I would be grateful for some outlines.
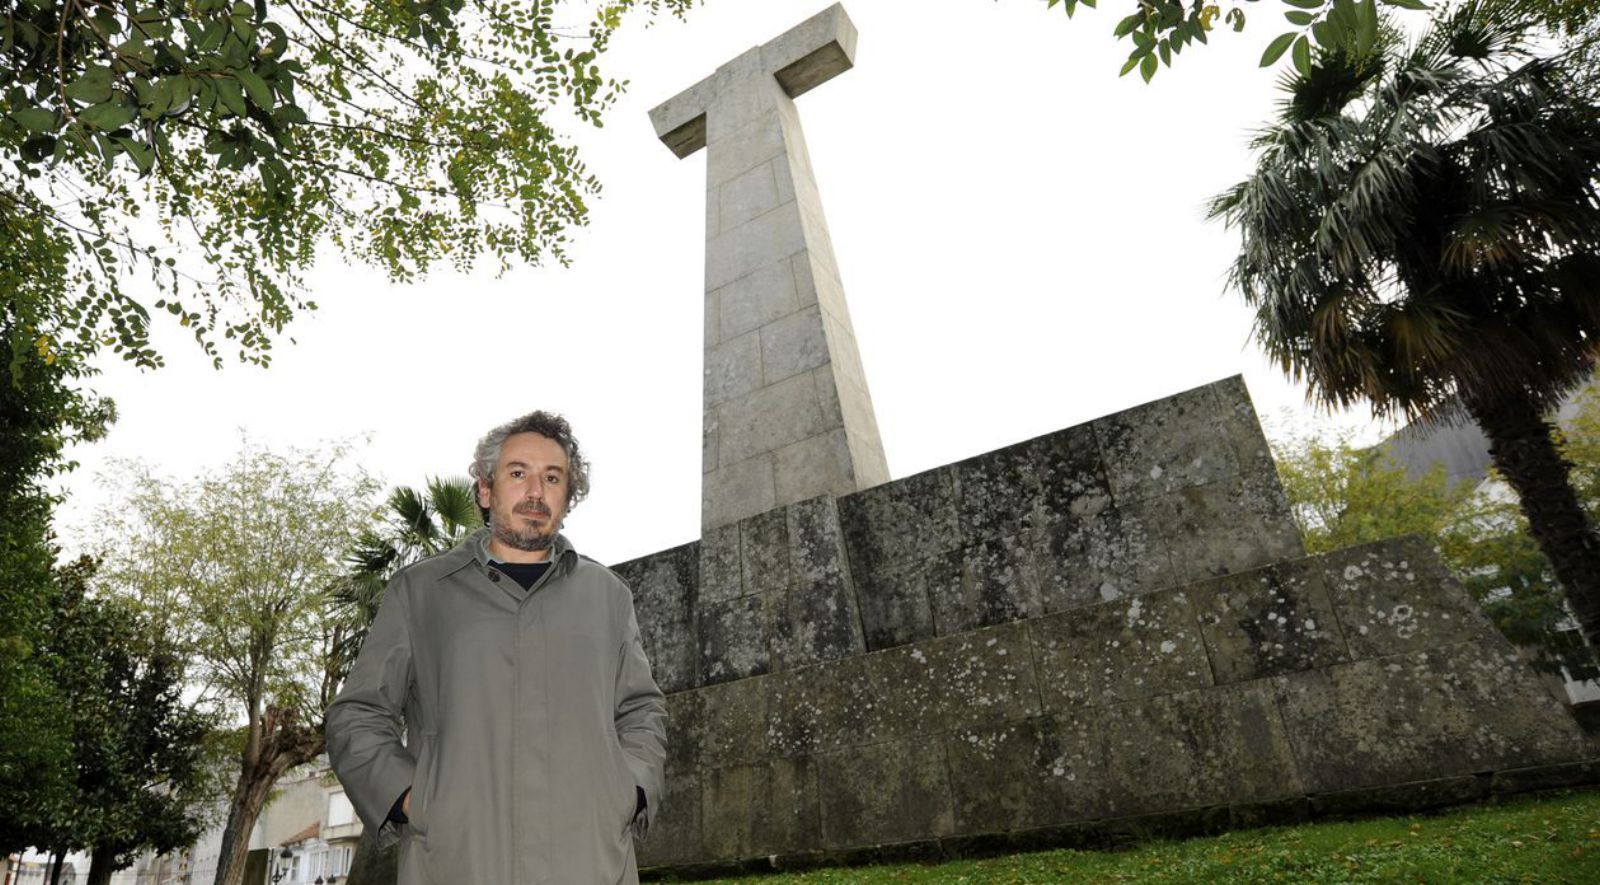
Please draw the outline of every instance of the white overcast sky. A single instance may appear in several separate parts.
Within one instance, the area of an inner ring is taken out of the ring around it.
[[[1373,439],[1382,430],[1361,415],[1318,416],[1249,341],[1250,315],[1222,282],[1237,236],[1202,218],[1205,199],[1249,172],[1246,138],[1275,108],[1275,74],[1255,67],[1263,45],[1283,29],[1274,4],[1251,5],[1246,33],[1214,32],[1212,46],[1190,48],[1150,86],[1116,74],[1128,47],[1109,35],[1126,3],[1081,10],[1073,21],[1038,0],[854,0],[845,4],[860,33],[855,68],[798,100],[892,475],[897,478],[1242,372],[1261,413],[1279,422],[1338,421]],[[80,449],[57,525],[68,540],[92,534],[92,513],[103,504],[107,459],[136,456],[179,478],[228,459],[244,432],[274,447],[361,436],[360,462],[389,483],[420,484],[431,475],[463,475],[474,441],[491,426],[537,407],[569,416],[594,465],[592,495],[567,522],[578,548],[614,563],[699,537],[704,152],[680,161],[655,139],[646,112],[731,59],[825,7],[821,0],[711,0],[683,21],[633,22],[606,56],[606,72],[632,82],[603,129],[582,136],[585,159],[605,184],[588,227],[574,232],[573,266],[461,277],[444,271],[412,286],[390,285],[380,273],[327,261],[309,279],[320,310],[295,324],[267,371],[233,364],[215,372],[182,334],[165,337],[168,368],[146,374],[109,362],[96,387],[116,399],[121,417],[105,441]]]

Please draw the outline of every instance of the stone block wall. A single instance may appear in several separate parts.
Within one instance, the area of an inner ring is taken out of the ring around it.
[[[666,797],[639,858],[645,867],[687,873],[769,862],[801,864],[955,850],[966,844],[1058,844],[1073,833],[1148,827],[1150,820],[1211,827],[1394,803],[1398,808],[1559,783],[1600,780],[1600,749],[1537,682],[1423,542],[1412,538],[1306,558],[1247,392],[1237,376],[1075,427],[838,498],[821,495],[710,530],[699,541],[613,567],[633,588],[640,629],[670,710]]]
[[[1244,383],[1237,376],[1091,422],[838,498],[824,495],[711,529],[701,540],[612,567],[632,586],[647,649],[664,691],[675,692],[1048,614],[1264,565],[1304,553]]]
[[[1370,804],[1398,785],[1458,798],[1579,765],[1555,778],[1588,778],[1600,749],[1544,691],[1423,542],[1411,538],[1285,562],[1172,588],[674,693],[668,699],[672,730],[664,807],[640,853],[642,865],[690,872],[762,858],[779,865],[864,856],[888,844],[910,851],[990,838],[1189,814],[1237,824],[1270,813],[1298,815]]]

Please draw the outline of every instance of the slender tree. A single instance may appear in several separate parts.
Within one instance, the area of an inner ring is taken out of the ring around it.
[[[1258,163],[1253,176],[1214,199],[1210,214],[1239,229],[1244,241],[1230,278],[1256,312],[1255,337],[1291,378],[1306,383],[1313,399],[1337,408],[1365,402],[1377,416],[1444,421],[1463,412],[1483,427],[1497,468],[1518,494],[1533,536],[1550,561],[1590,642],[1600,647],[1600,543],[1574,492],[1545,414],[1591,375],[1600,331],[1600,139],[1600,71],[1583,62],[1583,44],[1535,52],[1541,35],[1515,2],[1470,1],[1449,9],[1410,47],[1384,35],[1366,52],[1318,52],[1306,71],[1288,75],[1280,118],[1254,139]]]
[[[329,589],[342,571],[339,559],[374,512],[375,483],[349,464],[346,449],[280,454],[247,446],[229,465],[184,482],[158,476],[137,464],[124,465],[128,486],[99,522],[109,545],[106,575],[143,601],[169,634],[181,640],[209,697],[244,730],[216,877],[217,885],[240,885],[249,834],[276,781],[290,768],[312,761],[323,751],[322,712],[338,690],[338,673]]]

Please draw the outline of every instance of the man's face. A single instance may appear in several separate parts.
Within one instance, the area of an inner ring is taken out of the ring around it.
[[[503,443],[494,469],[492,485],[480,478],[477,489],[478,505],[490,509],[490,522],[493,539],[514,550],[543,555],[528,558],[534,561],[545,559],[565,515],[568,492],[568,459],[561,445],[546,437],[532,432],[510,435]]]

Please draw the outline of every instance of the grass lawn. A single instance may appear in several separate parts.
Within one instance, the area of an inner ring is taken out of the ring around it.
[[[1600,883],[1600,791],[1589,790],[1524,797],[1427,815],[1270,828],[1174,842],[1149,842],[1126,850],[1109,852],[1061,850],[931,865],[908,864],[813,871],[714,881],[751,885],[918,882],[958,883],[1135,882],[1524,882]]]

